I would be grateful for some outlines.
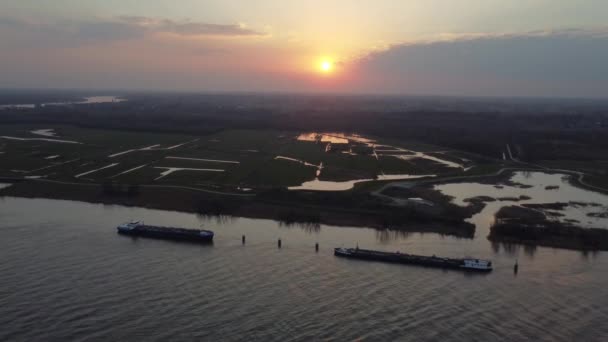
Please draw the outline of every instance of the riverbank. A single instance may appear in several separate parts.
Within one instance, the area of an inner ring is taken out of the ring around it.
[[[413,208],[397,209],[367,194],[312,192],[296,192],[284,190],[278,190],[255,194],[229,194],[201,189],[181,187],[139,185],[135,188],[128,188],[124,191],[109,192],[101,184],[81,183],[63,183],[34,180],[26,180],[0,190],[0,196],[70,200],[111,205],[119,205],[184,212],[216,217],[229,216],[252,218],[272,219],[288,225],[301,225],[308,228],[318,226],[322,224],[338,226],[367,227],[378,229],[387,229],[406,232],[425,232],[449,235],[465,238],[472,238],[475,233],[475,226],[464,221],[469,214],[465,211],[453,212],[451,216],[437,216]]]
[[[533,208],[525,207],[510,206],[504,207],[496,214],[496,222],[490,229],[490,233],[488,239],[493,242],[510,243],[516,243],[529,245],[553,247],[577,250],[608,250],[608,230],[599,228],[581,228],[568,223],[558,222],[549,218],[547,211],[539,210],[539,205]]]
[[[371,184],[364,189],[360,187],[350,191],[291,191],[284,189],[273,189],[253,191],[237,191],[233,189],[193,187],[153,184],[131,185],[112,183],[97,184],[93,183],[64,182],[42,179],[29,179],[14,183],[11,187],[0,190],[0,196],[59,199],[157,209],[184,212],[219,218],[223,216],[267,219],[316,231],[322,224],[338,226],[363,227],[404,232],[428,232],[466,238],[475,238],[477,220],[470,220],[476,215],[482,213],[489,204],[492,212],[483,214],[493,216],[499,208],[494,203],[515,202],[519,205],[530,205],[530,199],[555,196],[554,191],[561,191],[557,184],[567,188],[575,177],[554,177],[544,185],[525,181],[526,172],[556,175],[561,173],[515,168],[503,168],[490,174],[399,182],[380,185],[380,190],[372,191]],[[562,239],[552,239],[562,231],[568,232],[579,228],[581,234],[587,234],[587,229],[579,226],[597,218],[589,215],[586,220],[563,217],[562,221],[570,224],[563,227],[552,224],[550,229],[534,231],[534,238],[515,233],[523,227],[531,227],[535,221],[524,218],[517,222],[511,222],[491,234],[491,241],[584,250],[599,249],[589,242],[566,238]],[[490,196],[481,196],[473,190],[481,184],[497,193]],[[460,191],[444,193],[439,184],[454,186],[460,184]],[[523,195],[532,189],[537,184],[536,189],[552,193]],[[593,193],[578,194],[577,201],[581,202]],[[564,215],[554,210],[546,214],[553,218]],[[489,225],[481,230],[484,236],[490,234]],[[471,196],[459,198],[471,190]]]
[[[482,184],[496,184],[511,185],[509,179],[517,172],[540,172],[548,174],[564,174],[568,175],[568,182],[574,186],[582,189],[597,192],[603,194],[608,195],[608,188],[594,185],[587,182],[585,176],[593,178],[583,173],[577,171],[558,169],[551,169],[540,167],[503,167],[494,172],[486,174],[479,174],[465,175],[441,177],[407,181],[385,181],[374,193],[381,193],[386,189],[392,187],[404,187],[408,188],[423,185],[437,185],[451,183],[468,183],[472,182]],[[359,189],[365,186],[361,185]]]

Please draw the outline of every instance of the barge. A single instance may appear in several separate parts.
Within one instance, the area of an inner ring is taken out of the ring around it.
[[[361,249],[357,248],[334,248],[334,256],[359,259],[404,264],[411,264],[430,267],[456,269],[468,271],[488,272],[492,271],[492,262],[488,260],[469,258],[458,259],[454,258],[446,258],[434,256],[423,256],[397,252],[387,252]]]
[[[134,236],[139,236],[162,239],[189,241],[205,243],[212,243],[214,235],[213,231],[198,229],[191,229],[171,227],[147,225],[139,221],[137,222],[131,222],[122,224],[116,227],[119,234]]]

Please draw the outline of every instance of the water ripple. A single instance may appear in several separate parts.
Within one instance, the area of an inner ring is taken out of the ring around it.
[[[3,203],[0,213],[5,220],[0,226],[0,274],[0,340],[146,340],[271,341],[352,340],[379,341],[400,340],[485,341],[492,340],[585,341],[604,340],[608,334],[608,298],[605,294],[607,259],[603,253],[591,258],[581,258],[576,252],[539,249],[533,257],[521,257],[521,272],[515,277],[511,268],[514,255],[491,253],[498,268],[490,275],[475,276],[451,271],[340,259],[333,256],[330,246],[357,242],[377,248],[439,250],[448,255],[463,253],[463,246],[481,257],[493,252],[489,245],[472,246],[466,242],[437,242],[431,237],[404,237],[405,241],[377,242],[375,230],[325,227],[313,235],[294,229],[284,230],[268,221],[240,220],[218,228],[217,241],[212,247],[118,236],[108,222],[121,222],[125,216],[174,221],[185,226],[196,226],[192,215],[133,209],[101,209],[97,206],[51,201],[44,202],[50,212],[31,217],[25,208],[38,205],[36,201],[12,199]],[[92,218],[84,226],[81,219],[54,216],[56,212],[76,212]],[[247,246],[240,245],[240,237],[245,230],[249,236]],[[321,241],[322,251],[315,253],[313,247],[316,241]],[[276,245],[277,235],[285,240],[280,251]]]

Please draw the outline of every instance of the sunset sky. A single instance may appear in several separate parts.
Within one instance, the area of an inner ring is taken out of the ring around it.
[[[368,0],[284,1],[274,0],[185,0],[175,1],[153,0],[0,0],[0,87],[144,89],[206,91],[269,91],[465,95],[608,97],[608,1],[602,0]]]

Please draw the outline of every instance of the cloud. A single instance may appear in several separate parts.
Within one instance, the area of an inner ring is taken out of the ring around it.
[[[264,36],[265,34],[237,24],[215,24],[185,20],[178,21],[162,18],[157,18],[126,16],[104,19],[79,20],[65,19],[57,19],[50,21],[37,18],[30,18],[26,19],[0,16],[0,46],[23,47],[31,46],[46,47],[75,47],[83,45],[100,44],[116,41],[139,39],[158,34],[170,34],[186,38],[205,37],[227,38],[232,37],[251,37]]]
[[[153,32],[169,33],[186,36],[263,36],[263,33],[247,28],[242,25],[232,24],[213,24],[200,22],[184,21],[176,21],[168,19],[163,19],[135,16],[124,16],[119,18],[121,22],[131,25]]]
[[[533,32],[521,34],[485,35],[467,35],[433,42],[409,43],[394,45],[383,51],[373,52],[355,62],[354,69],[360,74],[361,88],[367,88],[366,83],[382,91],[397,92],[467,95],[507,95],[608,96],[608,69],[605,64],[608,59],[608,29],[571,29],[567,30]]]

